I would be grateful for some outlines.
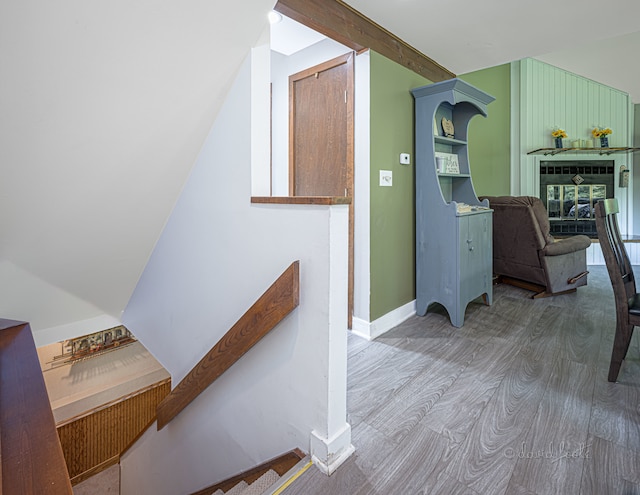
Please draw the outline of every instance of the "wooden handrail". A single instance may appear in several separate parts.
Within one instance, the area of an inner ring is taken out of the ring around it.
[[[157,407],[157,427],[159,431],[164,427],[212,383],[228,369],[299,304],[299,261],[296,261],[281,275],[187,375]]]
[[[73,493],[67,469],[30,327],[29,323],[0,319],[0,460],[1,468],[0,492],[13,495],[32,494],[69,495]]]

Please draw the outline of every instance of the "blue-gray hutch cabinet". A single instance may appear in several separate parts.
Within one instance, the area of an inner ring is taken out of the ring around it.
[[[416,292],[417,314],[423,317],[432,303],[440,303],[448,312],[452,324],[457,327],[463,326],[466,307],[469,302],[481,296],[486,304],[492,304],[492,211],[488,207],[488,200],[481,202],[476,195],[472,182],[468,155],[467,136],[469,120],[477,114],[487,117],[487,106],[495,98],[457,78],[411,90],[415,100],[416,228]],[[448,123],[452,123],[453,131]]]

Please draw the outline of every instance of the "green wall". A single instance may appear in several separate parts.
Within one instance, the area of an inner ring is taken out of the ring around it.
[[[510,91],[510,65],[506,64],[458,76],[462,79],[495,97],[495,101],[488,106],[488,118],[478,116],[472,119],[469,126],[469,156],[472,178],[475,190],[478,196],[510,195],[510,136],[511,130]]]
[[[370,55],[370,149],[371,153],[370,170],[370,250],[371,291],[370,296],[370,322],[375,320],[415,299],[415,189],[414,136],[414,100],[409,90],[432,82],[372,51]],[[477,195],[508,195],[510,191],[510,69],[508,64],[459,76],[465,80],[497,98],[488,106],[489,118],[476,117],[471,122],[469,132],[469,147],[471,170]],[[379,182],[379,170],[393,171],[393,187],[380,187]],[[411,153],[412,163],[408,166],[399,164],[399,155],[402,151]]]
[[[415,299],[415,245],[414,140],[414,104],[410,89],[428,84],[430,81],[372,51],[370,57],[370,147],[371,155],[370,168],[371,174],[370,193],[371,279],[370,322],[395,309]],[[379,170],[391,170],[393,174],[393,187],[379,187]],[[399,155],[403,152],[411,153],[411,165],[399,165]]]

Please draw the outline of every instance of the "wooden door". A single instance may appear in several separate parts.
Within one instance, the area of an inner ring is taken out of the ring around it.
[[[351,329],[353,306],[353,259],[354,225],[353,191],[354,173],[354,102],[354,80],[353,53],[349,53],[293,75],[289,76],[290,100],[289,188],[291,196],[346,196],[352,199],[349,211],[348,325]]]

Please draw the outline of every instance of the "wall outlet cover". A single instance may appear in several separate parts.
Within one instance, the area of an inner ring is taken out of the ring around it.
[[[380,186],[385,186],[389,187],[392,186],[392,171],[386,170],[380,170]]]
[[[400,153],[400,164],[408,165],[411,163],[410,160],[410,154],[408,153]]]

